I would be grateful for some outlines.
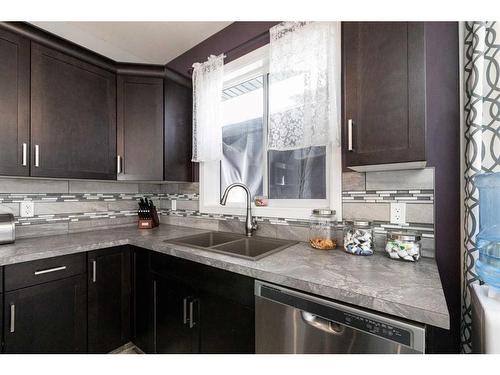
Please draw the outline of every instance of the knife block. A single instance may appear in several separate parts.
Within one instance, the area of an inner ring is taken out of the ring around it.
[[[143,219],[139,218],[138,223],[138,228],[141,229],[151,229],[156,227],[159,226],[159,221],[158,214],[156,208],[157,207],[154,207],[148,210],[147,211],[150,218],[148,219]]]

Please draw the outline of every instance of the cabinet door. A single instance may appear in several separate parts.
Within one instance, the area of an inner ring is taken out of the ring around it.
[[[107,353],[130,341],[130,330],[131,322],[130,318],[131,294],[131,272],[130,253],[128,247],[120,247],[92,252],[88,254],[88,347],[90,353]]]
[[[202,292],[200,295],[200,335],[201,339],[200,346],[201,353],[206,354],[248,354],[255,353],[255,326],[254,309],[214,293],[208,292]]]
[[[425,160],[425,74],[424,29],[423,23],[385,22],[345,22],[343,26],[343,81],[344,101],[343,130],[344,158],[347,167],[380,164],[419,161]],[[352,148],[348,147],[350,136],[352,140]]]
[[[154,322],[154,313],[153,309],[154,305],[154,290],[153,279],[150,270],[150,255],[148,251],[144,249],[134,249],[133,254],[133,332],[133,341],[144,353],[154,353]]]
[[[165,155],[164,165],[165,171],[165,180],[170,181],[184,181],[191,182],[196,178],[194,175],[192,159],[192,89],[188,86],[167,78],[165,81]]]
[[[4,310],[3,303],[3,295],[4,294],[0,293],[0,338],[2,338],[2,340],[0,340],[0,353],[4,352],[3,351],[3,310]],[[1,292],[1,288],[0,290]]]
[[[30,67],[29,62],[30,56],[29,41],[17,35],[12,34],[0,29],[0,151],[0,175],[29,176],[29,87]]]
[[[117,138],[118,142],[119,172],[117,176],[119,180],[155,180],[162,181],[163,175],[163,78],[157,78],[126,76],[118,76],[117,87],[117,121],[118,129]]]
[[[32,43],[31,54],[31,146],[32,150],[31,167],[31,175],[44,177],[111,179],[116,178],[116,81],[115,74],[43,46]]]
[[[72,277],[22,289],[6,293],[4,307],[4,325],[5,353],[86,353],[87,322],[86,293],[86,283],[84,274]]]
[[[155,306],[154,311],[154,333],[155,349],[156,353],[169,354],[196,353],[199,351],[199,304],[194,297],[194,292],[188,285],[176,280],[155,276],[154,281]],[[192,322],[190,325],[190,317],[192,317]]]
[[[255,353],[255,348],[254,287],[254,282],[252,278],[212,267],[192,265],[192,276],[194,280],[200,280],[199,288],[200,308],[200,325],[201,353]]]

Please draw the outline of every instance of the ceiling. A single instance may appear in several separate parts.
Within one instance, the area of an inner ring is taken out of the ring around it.
[[[233,22],[30,22],[38,27],[85,47],[100,54],[120,62],[159,64],[165,64],[193,47],[205,39],[231,24]]]

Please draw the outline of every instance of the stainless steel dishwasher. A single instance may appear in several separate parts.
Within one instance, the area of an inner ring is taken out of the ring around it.
[[[260,354],[295,353],[381,353],[425,353],[425,326],[399,319],[323,299],[264,282],[256,281],[255,285],[256,343],[256,352]]]

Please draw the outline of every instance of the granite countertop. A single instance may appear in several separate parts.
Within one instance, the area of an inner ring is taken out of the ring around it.
[[[253,261],[207,251],[166,243],[164,240],[207,231],[192,228],[166,225],[163,224],[152,230],[141,230],[131,227],[91,231],[17,240],[14,244],[0,245],[0,266],[56,256],[128,244],[186,259],[284,286],[422,323],[449,329],[449,315],[436,263],[433,259],[421,259],[417,264],[391,260],[381,253],[368,257],[351,255],[339,250],[325,252],[312,249],[305,243],[299,243],[284,250],[257,261]]]

